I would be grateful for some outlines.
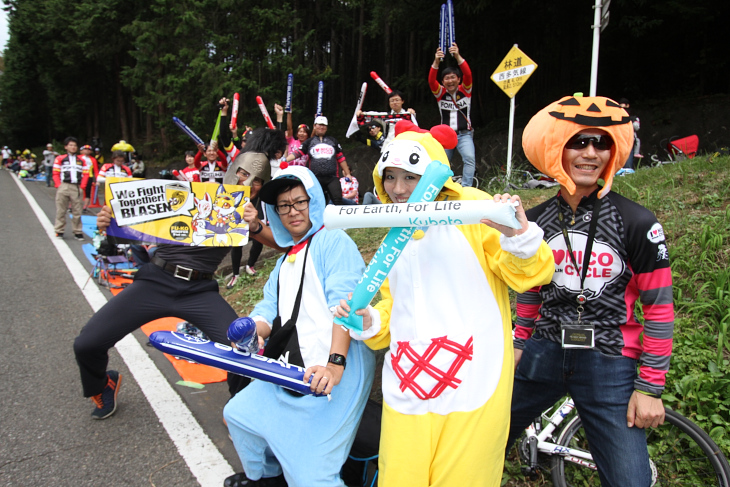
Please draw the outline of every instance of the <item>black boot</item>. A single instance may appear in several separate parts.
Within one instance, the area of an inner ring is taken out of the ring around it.
[[[288,487],[288,485],[283,474],[276,477],[266,478],[262,478],[258,481],[258,485],[262,487]]]
[[[259,485],[258,481],[254,481],[247,478],[244,472],[240,472],[233,475],[225,479],[224,483],[224,487],[253,487]]]

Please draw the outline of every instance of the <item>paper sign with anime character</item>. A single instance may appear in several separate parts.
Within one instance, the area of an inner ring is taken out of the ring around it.
[[[188,246],[244,246],[248,241],[248,225],[242,218],[244,206],[249,199],[250,188],[244,186],[166,180],[107,178],[106,198],[114,216],[106,234],[122,241],[174,244]]]

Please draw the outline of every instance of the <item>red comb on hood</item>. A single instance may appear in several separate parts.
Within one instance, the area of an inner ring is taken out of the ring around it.
[[[447,125],[443,124],[432,127],[430,131],[420,128],[408,120],[401,120],[395,124],[395,134],[397,136],[404,132],[411,131],[422,133],[429,133],[446,149],[454,149],[459,141],[454,130]]]

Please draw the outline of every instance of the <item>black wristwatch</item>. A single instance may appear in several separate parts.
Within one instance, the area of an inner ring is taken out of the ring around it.
[[[346,366],[346,357],[342,355],[334,353],[329,356],[328,363],[330,363],[344,367],[343,368],[343,370]]]
[[[258,229],[254,231],[250,231],[250,234],[253,235],[257,235],[262,232],[262,231],[264,227],[263,223],[259,221],[259,227]]]

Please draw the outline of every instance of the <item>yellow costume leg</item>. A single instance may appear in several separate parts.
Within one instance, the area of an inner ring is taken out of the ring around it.
[[[509,422],[509,402],[497,395],[481,408],[470,412],[457,412],[444,416],[430,413],[423,415],[402,415],[384,403],[379,463],[379,487],[409,486],[414,487],[495,487],[500,485],[504,462],[504,450],[507,438]]]
[[[379,487],[424,487],[429,485],[431,460],[438,442],[438,432],[445,417],[437,415],[404,415],[397,412],[384,403],[383,409],[379,458]]]

